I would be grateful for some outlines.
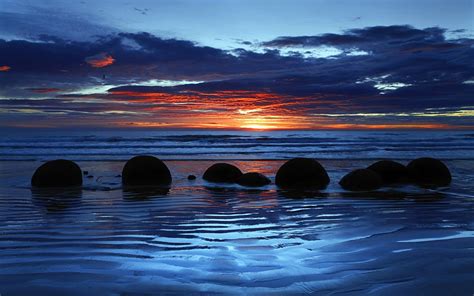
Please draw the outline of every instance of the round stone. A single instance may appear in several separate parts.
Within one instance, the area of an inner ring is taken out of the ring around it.
[[[330,181],[328,174],[322,165],[314,159],[308,158],[294,158],[283,164],[279,169],[276,175],[276,185],[283,188],[300,188],[309,187],[319,189],[325,188]]]
[[[37,187],[61,187],[82,186],[82,173],[80,168],[77,164],[72,161],[60,159],[58,160],[49,161],[43,164],[37,169],[32,177],[31,182],[32,186]]]
[[[144,155],[134,157],[127,162],[124,167],[122,171],[122,184],[129,186],[139,186],[162,185],[167,185],[171,184],[172,180],[171,174],[167,166],[159,159],[155,157],[151,156]]]

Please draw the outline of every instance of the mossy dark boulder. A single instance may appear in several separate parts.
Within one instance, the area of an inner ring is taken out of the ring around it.
[[[67,160],[60,159],[58,160],[49,161],[43,164],[37,169],[32,177],[31,181],[31,185],[34,187],[44,188],[51,187],[61,187],[82,186],[82,173],[80,167],[75,163],[71,161]]]
[[[206,170],[203,176],[203,179],[210,182],[225,183],[235,183],[238,178],[243,174],[240,169],[233,165],[225,163],[218,163],[214,164]]]
[[[401,183],[408,181],[408,171],[405,165],[391,160],[381,160],[383,161],[378,161],[374,163],[367,168],[377,173],[383,180],[384,184]]]
[[[152,156],[143,155],[134,157],[127,162],[123,168],[122,173],[122,183],[126,186],[158,186],[171,184],[172,180],[171,174],[167,166],[159,159]]]
[[[295,158],[288,161],[281,166],[277,172],[275,182],[277,186],[284,188],[306,188],[323,189],[329,184],[330,180],[326,171],[320,163],[314,159],[308,158]]]
[[[450,184],[452,179],[451,173],[446,165],[441,161],[437,159],[426,157],[416,159],[410,162],[407,166],[408,173],[411,181],[421,186],[427,187],[431,187],[446,186]]]
[[[267,185],[271,183],[271,180],[264,175],[260,173],[254,172],[250,172],[242,175],[236,180],[236,183],[243,186],[254,187],[259,187]]]
[[[362,191],[375,190],[379,188],[383,185],[383,180],[381,176],[375,172],[369,169],[357,169],[347,174],[341,179],[339,183],[345,190],[356,191]]]

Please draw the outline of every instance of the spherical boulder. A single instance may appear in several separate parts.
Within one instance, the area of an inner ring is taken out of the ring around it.
[[[217,163],[214,164],[206,170],[203,176],[203,179],[210,182],[225,183],[234,183],[242,174],[239,168],[233,165],[225,163]]]
[[[452,179],[450,171],[444,163],[437,159],[426,157],[422,158],[419,158],[412,161],[407,165],[408,175],[409,173],[410,180],[419,185],[429,187],[446,186],[450,184]]]
[[[67,160],[60,159],[58,160],[49,161],[43,164],[37,169],[32,177],[31,182],[32,187],[61,187],[82,186],[82,173],[80,167],[75,163],[71,161]]]
[[[275,182],[277,186],[284,188],[309,188],[321,189],[325,188],[330,181],[328,174],[322,165],[314,159],[308,158],[295,158],[288,161],[281,166],[277,172]]]
[[[254,172],[250,172],[242,175],[236,180],[236,183],[243,186],[254,187],[258,187],[267,185],[271,183],[270,179],[268,178],[264,175],[260,173]]]
[[[373,171],[368,169],[357,169],[347,174],[341,179],[339,183],[344,189],[352,191],[361,191],[374,190],[380,188],[383,184],[383,180],[380,175]]]
[[[167,166],[159,159],[155,157],[146,155],[134,157],[127,161],[122,171],[122,184],[128,186],[144,186],[163,185],[167,185],[171,184],[172,180],[171,174]]]
[[[191,181],[191,180],[195,180],[196,178],[196,176],[191,174],[192,175],[188,175],[187,179]]]
[[[397,162],[390,160],[381,160],[383,161],[378,161],[374,163],[367,168],[377,173],[382,179],[385,185],[386,184],[398,183],[402,182],[407,181],[408,176],[408,172],[406,166]]]

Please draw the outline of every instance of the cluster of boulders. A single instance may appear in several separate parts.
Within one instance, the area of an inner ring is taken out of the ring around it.
[[[446,186],[450,184],[452,178],[449,170],[445,164],[439,160],[425,157],[427,158],[419,158],[412,161],[406,166],[397,162],[389,160],[383,160],[375,163],[366,168],[354,170],[343,177],[339,183],[345,190],[358,191],[374,190],[386,185],[401,184],[415,184],[426,188]]]
[[[375,190],[385,185],[409,183],[415,184],[425,187],[434,187],[450,185],[451,175],[449,170],[442,161],[432,158],[419,158],[412,161],[406,166],[397,162],[389,160],[378,161],[366,168],[357,169],[344,176],[339,183],[344,189],[354,191],[362,191]],[[323,189],[329,184],[330,179],[324,167],[315,159],[307,158],[294,158],[284,163],[277,172],[275,182],[278,187],[285,189]],[[122,171],[122,184],[126,187],[149,186],[169,186],[172,182],[172,177],[168,168],[161,160],[152,156],[137,156],[127,161]],[[60,187],[81,186],[83,173],[77,164],[68,160],[55,160],[44,163],[36,170],[31,181],[32,187]],[[270,184],[271,180],[263,174],[256,172],[243,173],[238,167],[227,163],[216,163],[207,169],[202,178],[208,182],[221,183],[235,183],[243,186],[254,187],[260,187]],[[197,176],[189,175],[187,180],[194,180]]]
[[[214,164],[206,170],[203,176],[203,179],[210,182],[219,183],[236,183],[243,186],[256,187],[267,185],[271,183],[270,179],[262,174],[255,172],[242,173],[240,169],[233,165],[225,163],[218,163]]]

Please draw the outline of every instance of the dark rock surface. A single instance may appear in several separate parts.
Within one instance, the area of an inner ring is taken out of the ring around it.
[[[75,163],[71,161],[67,160],[60,159],[58,160],[48,161],[42,165],[37,169],[32,177],[31,181],[31,185],[35,187],[61,187],[82,186],[82,173],[80,167]]]
[[[254,172],[250,172],[244,174],[237,179],[236,183],[243,186],[256,187],[264,186],[270,184],[271,180],[264,175],[260,173]]]
[[[171,174],[168,168],[162,161],[155,157],[151,156],[136,156],[129,160],[125,165],[122,171],[122,181],[123,185],[132,186],[139,186],[162,185],[167,185],[171,184],[172,180]]]
[[[385,184],[400,183],[408,181],[408,170],[404,165],[394,161],[390,160],[381,160],[383,161],[378,161],[374,163],[367,168],[377,173],[382,179]]]
[[[427,187],[431,187],[446,186],[450,184],[452,179],[451,174],[448,168],[444,163],[437,159],[426,157],[416,159],[410,162],[407,166],[408,173],[411,181],[421,186]]]
[[[330,181],[328,174],[322,165],[314,159],[306,158],[295,158],[288,161],[280,167],[276,175],[276,185],[283,188],[296,188],[311,187],[317,189],[324,189]]]
[[[344,189],[352,191],[357,191],[374,190],[379,188],[383,185],[383,181],[380,175],[373,171],[368,169],[357,169],[347,174],[341,179],[339,183]]]
[[[190,180],[195,180],[196,178],[196,176],[194,175],[188,175],[187,179]]]
[[[242,174],[239,168],[233,165],[225,163],[217,163],[214,164],[206,170],[203,176],[203,179],[210,182],[225,183],[234,183]]]

